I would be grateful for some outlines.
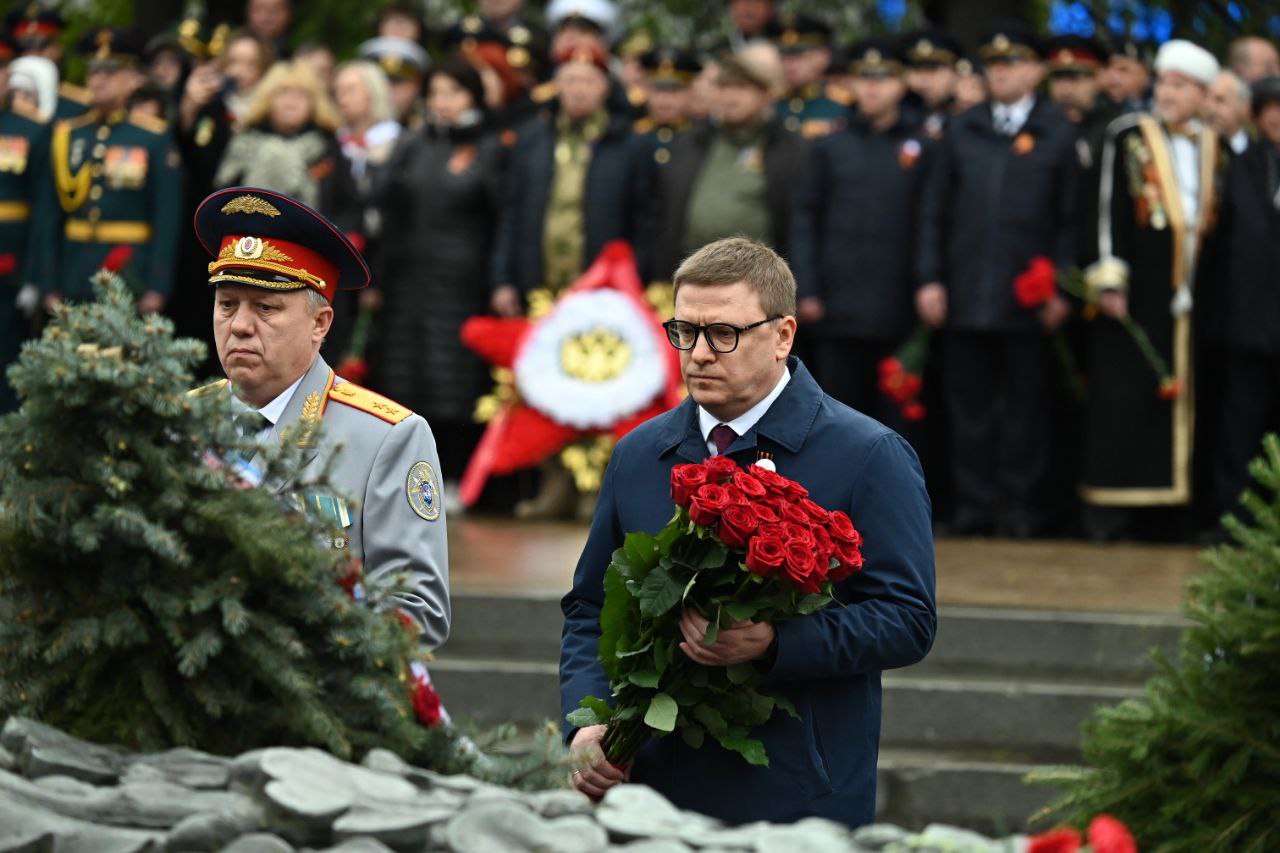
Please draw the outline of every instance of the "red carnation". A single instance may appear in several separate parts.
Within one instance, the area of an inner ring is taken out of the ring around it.
[[[1037,256],[1031,260],[1026,270],[1017,276],[1014,281],[1014,289],[1016,300],[1021,307],[1028,309],[1035,309],[1050,301],[1057,294],[1057,274],[1052,260],[1044,256]]]
[[[432,685],[423,680],[415,680],[412,690],[412,703],[415,714],[420,722],[427,727],[433,727],[441,721],[441,701],[439,696]]]
[[[673,502],[682,508],[687,508],[694,491],[707,482],[707,473],[704,466],[696,464],[683,464],[673,467],[671,474],[671,489]]]
[[[1026,849],[1027,853],[1075,853],[1081,845],[1081,839],[1079,833],[1069,828],[1061,828],[1034,836],[1030,840]]]
[[[744,495],[750,499],[755,500],[764,498],[767,493],[765,488],[760,481],[743,470],[734,471],[733,478],[733,485],[737,487]]]
[[[334,370],[338,376],[351,382],[360,383],[364,382],[369,374],[369,368],[367,363],[364,359],[357,356],[346,356]]]
[[[0,276],[6,276],[13,272],[16,268],[17,260],[15,254],[11,253],[0,254]]]
[[[1175,377],[1168,377],[1161,380],[1158,390],[1158,397],[1163,400],[1173,400],[1180,396],[1182,392],[1182,383],[1180,379]]]
[[[899,375],[905,372],[905,368],[901,360],[893,355],[880,360],[878,364],[878,371],[882,383],[888,376]]]
[[[102,263],[101,267],[109,272],[115,273],[118,272],[129,263],[133,256],[134,250],[132,246],[126,245],[117,245],[110,250]]]
[[[927,413],[926,407],[918,402],[911,402],[902,407],[901,411],[905,420],[909,422],[918,422],[924,419]]]
[[[785,555],[783,541],[780,537],[766,535],[762,532],[751,539],[749,543],[745,562],[748,570],[757,575],[764,577],[772,576],[781,568],[785,560]]]
[[[719,526],[719,536],[726,546],[737,549],[745,548],[753,533],[759,528],[760,522],[756,515],[748,505],[730,505],[721,516]]]
[[[822,576],[819,575],[816,557],[810,544],[799,540],[792,540],[787,542],[784,548],[784,573],[790,582],[798,589],[807,593],[816,593],[821,591]]]
[[[1137,845],[1132,835],[1123,823],[1110,815],[1103,814],[1094,818],[1087,831],[1088,841],[1094,853],[1137,853]]]
[[[718,483],[729,478],[737,471],[741,470],[735,461],[727,456],[721,455],[712,457],[702,463],[707,473],[707,481],[713,483]]]
[[[715,525],[724,511],[731,505],[730,495],[724,487],[713,483],[709,483],[699,487],[694,494],[689,506],[690,519],[697,525],[709,527]]]

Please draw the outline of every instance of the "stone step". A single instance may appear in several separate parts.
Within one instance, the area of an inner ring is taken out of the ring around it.
[[[1051,787],[1025,784],[1026,775],[1038,768],[1035,764],[993,757],[954,755],[944,752],[881,748],[878,770],[876,822],[892,822],[917,831],[932,823],[950,823],[988,834],[1001,835],[1029,830],[1042,831],[1044,826],[1030,826],[1030,818],[1054,800],[1057,792]]]
[[[1139,692],[1135,687],[1100,684],[1073,684],[911,674],[904,671],[884,677],[882,742],[885,746],[1020,751],[1040,761],[1073,761],[1079,756],[1081,723],[1098,704],[1112,704]],[[431,672],[450,711],[487,726],[507,721],[528,726],[559,719],[557,664],[543,662],[441,658],[431,664]]]
[[[1177,616],[1064,612],[952,607],[940,610],[939,627],[933,650],[927,659],[910,672],[948,672],[963,675],[987,672],[1008,678],[1034,678],[1081,677],[1100,683],[1139,682],[1154,670],[1149,651],[1157,647],[1172,653],[1186,621]],[[562,618],[557,597],[466,595],[453,597],[453,633],[441,657],[550,662],[558,660]]]

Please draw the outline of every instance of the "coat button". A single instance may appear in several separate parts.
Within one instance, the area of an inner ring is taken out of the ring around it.
[[[101,199],[103,194],[103,188],[99,185],[95,185],[90,188],[89,197],[92,201],[97,201]]]

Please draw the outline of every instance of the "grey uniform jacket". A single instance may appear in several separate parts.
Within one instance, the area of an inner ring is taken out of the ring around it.
[[[421,626],[423,642],[434,649],[448,638],[450,619],[447,537],[438,456],[432,432],[424,418],[371,391],[336,378],[327,363],[318,355],[271,431],[268,441],[299,440],[313,444],[303,475],[318,474],[332,453],[339,453],[330,479],[347,504],[338,511],[347,536],[334,542],[334,547],[348,548],[362,560],[366,586],[404,575],[393,597]],[[317,443],[308,441],[309,428],[318,417],[322,422]]]

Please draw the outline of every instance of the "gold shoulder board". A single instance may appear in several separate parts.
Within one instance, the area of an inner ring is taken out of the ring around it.
[[[557,86],[554,80],[545,82],[537,86],[531,91],[530,96],[533,101],[540,104],[549,101],[558,95],[558,91]]]
[[[412,411],[383,396],[351,382],[344,382],[333,386],[329,393],[329,399],[342,403],[372,415],[392,424],[397,424],[413,415]]]
[[[188,391],[186,396],[193,397],[202,397],[216,392],[227,386],[228,380],[222,379],[211,383]]]
[[[156,134],[162,134],[166,133],[168,129],[168,125],[166,121],[138,110],[134,110],[129,115],[128,119],[130,124]]]
[[[87,88],[64,82],[59,85],[58,92],[59,95],[68,99],[87,106],[91,103],[89,94]]]

